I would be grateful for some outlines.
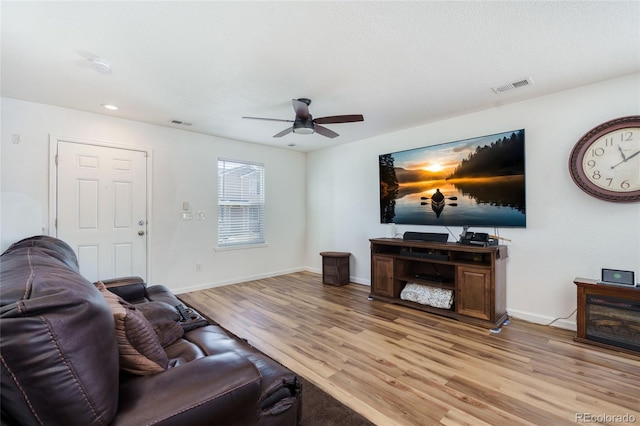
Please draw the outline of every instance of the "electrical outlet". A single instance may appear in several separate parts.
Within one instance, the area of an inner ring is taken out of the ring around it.
[[[201,269],[201,264],[197,263],[196,262],[195,267],[196,272],[200,272],[202,268]]]

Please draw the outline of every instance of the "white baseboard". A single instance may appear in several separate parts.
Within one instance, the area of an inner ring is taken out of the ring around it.
[[[350,277],[350,282],[365,285],[370,286],[370,280],[362,278],[351,276]],[[316,268],[309,267],[305,267],[304,270],[305,271],[318,274],[322,274],[322,272],[320,269]]]
[[[367,279],[356,277],[351,276],[350,279],[351,282],[363,285],[370,286],[370,281],[371,280]]]
[[[170,289],[176,294],[184,293],[218,287],[246,282],[255,280],[262,279],[304,271],[306,268],[294,268],[292,269],[279,271],[275,271],[268,273],[249,276],[240,277],[229,280],[210,283],[203,283],[195,285]]]
[[[322,270],[317,268],[307,267],[306,268],[305,266],[304,271],[315,273],[318,274],[322,274]]]
[[[577,330],[575,319],[557,319],[553,317],[544,316],[527,312],[516,310],[508,309],[508,312],[511,317],[524,320],[533,323],[547,325],[570,330],[575,331]]]

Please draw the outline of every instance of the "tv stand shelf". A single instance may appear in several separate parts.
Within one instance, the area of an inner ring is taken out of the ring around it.
[[[454,290],[455,288],[454,284],[451,280],[446,278],[442,281],[434,280],[435,279],[422,278],[418,276],[413,276],[407,275],[405,276],[398,276],[399,280],[408,282],[412,282],[432,287],[439,288],[450,289]]]
[[[412,241],[394,238],[371,239],[371,288],[370,299],[393,303],[453,318],[474,324],[498,329],[508,318],[506,310],[506,262],[508,255],[507,247],[503,245],[485,247],[436,242]],[[401,299],[401,293],[407,283],[414,283],[433,288],[445,289],[453,291],[453,303],[450,309],[446,309]]]

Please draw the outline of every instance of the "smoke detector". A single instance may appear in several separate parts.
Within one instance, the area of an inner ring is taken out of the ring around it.
[[[496,87],[490,88],[497,94],[503,93],[503,92],[528,86],[533,84],[531,77],[527,77]]]
[[[98,58],[92,58],[91,60],[91,64],[94,70],[102,74],[111,74],[111,65],[106,59]]]

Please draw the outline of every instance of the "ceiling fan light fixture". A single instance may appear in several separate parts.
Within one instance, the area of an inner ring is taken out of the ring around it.
[[[307,135],[315,133],[315,129],[313,121],[310,119],[308,120],[296,120],[293,125],[293,132],[297,134]]]
[[[295,120],[291,120],[270,118],[243,116],[246,119],[252,119],[293,123],[294,124],[272,136],[276,139],[287,135],[293,132],[299,134],[308,135],[316,133],[327,138],[334,138],[340,135],[322,125],[327,124],[350,123],[355,122],[364,121],[364,117],[360,114],[327,116],[314,119],[309,112],[308,107],[312,100],[305,98],[292,99],[292,104],[295,114]]]

